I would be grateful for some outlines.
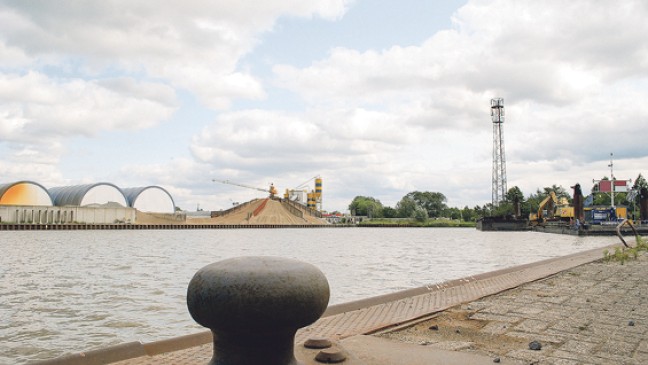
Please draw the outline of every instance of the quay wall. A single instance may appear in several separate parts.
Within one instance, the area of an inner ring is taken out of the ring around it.
[[[0,223],[45,225],[77,223],[113,224],[118,222],[125,223],[131,223],[135,222],[136,216],[136,209],[125,207],[103,207],[99,208],[67,206],[24,206],[0,205]]]
[[[10,223],[8,224],[0,224],[0,231],[28,231],[32,230],[36,231],[49,230],[163,230],[212,229],[256,229],[279,228],[330,228],[351,227],[343,225],[314,225],[306,224],[302,225],[264,224],[247,225],[241,224],[14,224]]]

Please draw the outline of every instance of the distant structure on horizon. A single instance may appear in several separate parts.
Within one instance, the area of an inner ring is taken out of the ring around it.
[[[506,164],[503,131],[503,124],[505,117],[503,98],[495,98],[491,100],[491,116],[493,124],[493,152],[492,185],[492,203],[493,207],[497,207],[505,198],[507,190]]]

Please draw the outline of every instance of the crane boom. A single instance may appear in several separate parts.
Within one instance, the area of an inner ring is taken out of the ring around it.
[[[270,187],[267,189],[260,188],[243,184],[234,182],[228,180],[224,180],[212,179],[213,182],[217,182],[225,184],[233,185],[237,186],[256,190],[264,192],[269,193],[271,197],[278,193],[277,192],[277,191],[273,184],[270,184]]]
[[[298,190],[303,188],[310,182],[320,177],[318,175],[311,178],[294,188],[294,190]]]

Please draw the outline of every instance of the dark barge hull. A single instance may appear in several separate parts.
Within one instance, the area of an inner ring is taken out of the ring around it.
[[[533,231],[546,233],[563,234],[582,236],[617,236],[616,225],[586,225],[578,228],[567,225],[549,224],[547,225],[539,225],[531,228]],[[636,225],[635,228],[638,234],[642,236],[648,236],[648,225]],[[624,236],[634,236],[635,232],[628,226],[624,226],[620,229],[620,233]]]
[[[526,231],[530,230],[528,220],[524,219],[509,219],[501,217],[484,217],[477,220],[476,224],[476,228],[481,231]]]

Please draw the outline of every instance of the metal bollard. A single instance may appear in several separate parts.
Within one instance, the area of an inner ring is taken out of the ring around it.
[[[214,341],[212,358],[209,365],[250,365],[254,364],[277,365],[295,365],[299,364],[294,355],[295,334],[298,329],[314,322],[322,315],[328,304],[330,292],[328,282],[323,273],[314,266],[297,260],[275,257],[250,256],[229,259],[210,264],[200,269],[190,281],[187,294],[187,303],[189,311],[194,321],[212,330]]]

